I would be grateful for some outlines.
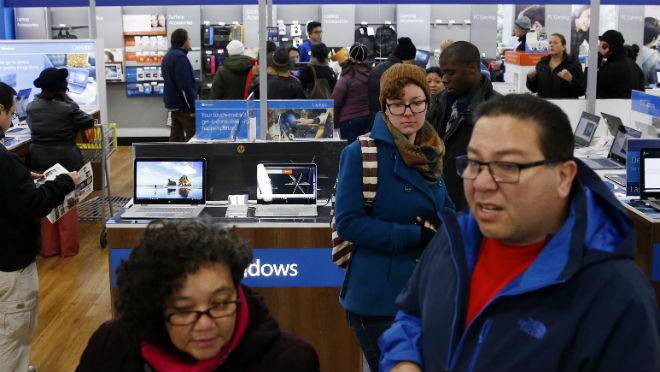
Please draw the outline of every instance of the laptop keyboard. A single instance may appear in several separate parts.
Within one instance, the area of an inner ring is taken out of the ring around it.
[[[169,208],[147,207],[141,207],[139,211],[142,213],[157,214],[157,213],[165,215],[169,214],[188,213],[189,213],[192,208]]]
[[[284,217],[309,216],[316,216],[316,206],[282,205],[257,205],[255,211],[255,216],[260,217],[276,217],[280,216]]]
[[[619,164],[609,159],[605,159],[601,158],[599,159],[590,159],[594,162],[600,166],[609,167],[619,167]]]

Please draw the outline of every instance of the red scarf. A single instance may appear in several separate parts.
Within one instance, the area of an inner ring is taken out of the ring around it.
[[[185,363],[154,345],[150,344],[145,341],[141,342],[141,353],[146,362],[157,372],[211,372],[221,365],[228,356],[238,345],[248,326],[249,312],[247,301],[242,288],[239,287],[239,298],[241,302],[236,318],[236,327],[233,335],[231,339],[227,344],[223,346],[218,354],[212,358],[200,361],[194,364]]]

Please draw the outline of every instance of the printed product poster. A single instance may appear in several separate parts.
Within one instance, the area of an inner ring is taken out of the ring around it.
[[[76,189],[65,197],[64,202],[60,205],[52,210],[47,216],[47,219],[52,223],[54,223],[88,196],[93,190],[93,173],[91,163],[88,162],[79,170],[80,182]],[[58,175],[69,173],[66,169],[58,163],[44,172],[41,179],[35,180],[39,186],[47,181],[53,181]]]
[[[569,52],[576,56],[584,56],[588,55],[589,49],[588,38],[589,40],[589,29],[591,25],[591,14],[590,5],[572,5],[571,30],[571,44]]]
[[[98,90],[96,78],[96,59],[95,55],[96,47],[95,43],[90,41],[16,42],[0,41],[0,81],[12,86],[17,92],[17,114],[20,121],[25,120],[27,104],[33,100],[35,96],[42,91],[34,86],[33,82],[45,68],[53,67],[58,68],[65,68],[69,71],[68,82],[68,95],[80,105],[98,105]]]
[[[521,16],[526,16],[530,19],[531,23],[531,30],[535,31],[539,34],[545,35],[545,22],[546,24],[545,15],[545,5],[516,4],[515,9],[515,15],[514,20]]]
[[[287,140],[333,138],[333,100],[270,100],[268,103],[268,121],[267,140]]]
[[[160,33],[165,32],[166,28],[166,16],[163,14],[138,14],[136,15],[123,15],[123,28],[124,33],[151,33],[149,32]]]

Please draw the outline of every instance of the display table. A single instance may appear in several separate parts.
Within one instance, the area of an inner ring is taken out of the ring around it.
[[[629,216],[633,222],[636,234],[636,244],[635,261],[645,274],[651,281],[651,283],[655,290],[656,300],[660,307],[660,219],[654,219],[649,217],[627,203],[623,203],[629,212]]]
[[[321,371],[336,372],[361,371],[361,354],[345,318],[345,313],[338,301],[343,272],[331,263],[329,216],[329,207],[319,207],[319,218],[283,219],[225,218],[226,206],[206,207],[202,214],[229,226],[234,226],[253,249],[254,262],[246,271],[245,284],[250,286],[263,297],[271,313],[283,330],[312,344],[320,357]],[[143,236],[147,221],[128,221],[115,217],[107,222],[108,254],[110,263],[111,303],[116,301],[115,271],[120,261],[126,258],[132,249],[138,246]],[[273,267],[285,268],[288,264],[290,271],[275,273]]]
[[[506,51],[505,55],[506,71],[504,75],[505,81],[508,84],[514,89],[516,93],[528,93],[529,91],[526,86],[527,73],[535,70],[536,64],[548,53],[528,53],[512,51]]]

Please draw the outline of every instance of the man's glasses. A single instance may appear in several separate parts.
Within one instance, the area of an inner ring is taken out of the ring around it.
[[[522,170],[539,166],[557,164],[564,161],[558,161],[544,160],[535,162],[525,163],[502,162],[498,161],[490,162],[483,162],[470,159],[466,155],[462,156],[457,156],[455,159],[456,168],[458,175],[465,179],[473,180],[477,178],[480,172],[482,166],[486,166],[489,171],[492,178],[498,183],[516,183],[519,181],[521,169]]]
[[[425,111],[427,107],[427,101],[416,101],[409,104],[397,103],[387,103],[386,106],[391,114],[395,116],[401,116],[405,114],[406,109],[410,109],[411,113],[416,114],[421,113]]]
[[[227,301],[218,303],[204,311],[178,311],[167,315],[166,319],[171,325],[180,326],[188,325],[196,323],[203,314],[213,319],[217,319],[233,315],[236,311],[240,303],[240,300],[234,300],[232,301]]]

